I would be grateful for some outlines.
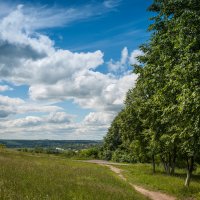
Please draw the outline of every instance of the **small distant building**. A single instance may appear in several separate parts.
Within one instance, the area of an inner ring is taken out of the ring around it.
[[[66,151],[63,149],[58,147],[54,148],[58,151]]]

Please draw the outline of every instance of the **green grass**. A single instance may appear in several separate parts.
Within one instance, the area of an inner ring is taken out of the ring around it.
[[[148,189],[155,190],[163,191],[164,192],[172,195],[178,197],[178,199],[189,199],[189,197],[194,197],[191,199],[196,199],[200,200],[200,176],[199,172],[196,172],[192,178],[191,184],[189,188],[184,187],[185,174],[185,170],[178,170],[175,176],[169,176],[164,174],[161,167],[157,167],[157,172],[156,174],[152,174],[152,169],[151,165],[147,164],[132,164],[134,165],[123,166],[119,166],[119,168],[124,169],[123,174],[127,177],[128,181],[135,184],[140,185]]]
[[[86,163],[79,161],[74,161],[53,156],[43,155],[41,157],[27,153],[4,150],[0,150],[0,199],[3,200],[125,200],[141,200],[145,198],[133,190],[130,185],[122,180],[118,177],[106,167],[99,166],[95,164]]]

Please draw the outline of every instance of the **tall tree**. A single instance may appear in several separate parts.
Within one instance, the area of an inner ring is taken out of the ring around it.
[[[134,66],[134,72],[138,74],[138,79],[135,88],[129,91],[125,103],[125,109],[119,114],[109,130],[108,135],[108,139],[110,130],[114,131],[117,136],[120,132],[120,145],[124,143],[128,139],[130,145],[134,146],[134,151],[149,152],[152,159],[153,169],[155,173],[155,158],[159,156],[164,166],[166,172],[170,175],[174,173],[177,159],[185,159],[187,170],[187,175],[185,185],[189,186],[192,173],[196,162],[200,160],[200,78],[200,0],[154,0],[153,4],[149,7],[149,11],[154,12],[153,23],[149,28],[151,35],[150,41],[140,47],[145,55],[137,57],[141,64]]]
[[[199,121],[200,99],[200,36],[199,32],[200,28],[200,0],[154,0],[154,3],[150,6],[149,10],[155,12],[156,16],[152,18],[154,22],[149,29],[152,33],[151,39],[148,45],[140,47],[146,54],[138,59],[143,63],[142,66],[135,66],[141,75],[140,80],[145,90],[150,95],[147,104],[151,108],[146,110],[147,115],[145,117],[148,124],[158,135],[159,141],[164,142],[163,148],[161,155],[171,167],[173,173],[178,147],[186,155],[187,167],[187,176],[185,185],[189,186],[190,179],[194,166],[195,159],[199,153],[200,145],[200,125]],[[143,70],[138,70],[139,67]]]

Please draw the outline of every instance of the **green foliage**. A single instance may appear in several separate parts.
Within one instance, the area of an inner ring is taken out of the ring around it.
[[[111,127],[109,128],[108,133],[104,140],[104,144],[100,156],[103,159],[116,161],[123,162],[143,162],[148,160],[148,156],[146,156],[146,148],[143,148],[143,145],[140,145],[140,143],[144,143],[143,138],[144,138],[140,133],[139,135],[141,128],[141,122],[137,119],[136,115],[133,114],[134,110],[130,108],[131,109],[125,109],[120,112],[116,117],[112,123]],[[136,142],[137,140],[137,144],[136,146]]]
[[[95,147],[87,149],[85,149],[81,150],[78,154],[79,157],[82,158],[87,158],[98,159],[99,157],[99,148]]]
[[[113,152],[112,156],[112,160],[116,162],[132,162],[136,161],[134,160],[135,158],[131,151],[117,149],[117,150]]]
[[[119,162],[123,152],[128,152],[134,156],[133,162],[143,162],[151,160],[155,169],[155,162],[162,162],[166,172],[173,175],[176,163],[182,163],[187,169],[187,174],[186,185],[188,185],[192,172],[195,168],[195,162],[198,163],[200,159],[200,60],[200,1],[194,0],[170,0],[166,1],[160,0],[154,0],[153,4],[149,7],[149,11],[154,12],[153,23],[149,28],[152,34],[149,43],[142,45],[141,48],[145,55],[137,57],[140,64],[134,66],[134,71],[139,76],[135,87],[128,92],[125,103],[125,107],[117,116],[112,123],[104,142],[103,150],[110,153],[110,159],[116,159],[117,155]]]
[[[47,148],[38,147],[34,148],[22,148],[17,150],[21,152],[26,152],[34,154],[42,154],[42,155],[46,154],[59,156],[67,158],[78,159],[97,159],[101,156],[99,154],[100,150],[100,147],[98,146],[96,146],[92,145],[94,146],[87,149],[76,150],[68,149],[55,148],[51,147]]]

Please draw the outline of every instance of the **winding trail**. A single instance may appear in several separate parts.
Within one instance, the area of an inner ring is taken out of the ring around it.
[[[138,186],[129,182],[128,182],[135,190],[152,200],[176,200],[176,198],[172,196],[168,195],[167,194],[155,191],[148,190],[140,186]],[[127,180],[122,173],[123,170],[120,169],[112,165],[130,165],[128,164],[124,164],[111,162],[100,160],[86,160],[88,161],[83,161],[85,162],[98,164],[100,165],[109,167],[111,171],[115,172],[122,180],[127,181]]]

